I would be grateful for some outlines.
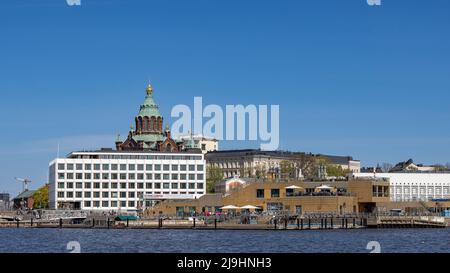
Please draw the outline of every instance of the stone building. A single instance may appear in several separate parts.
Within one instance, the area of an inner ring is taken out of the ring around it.
[[[330,164],[342,167],[343,170],[349,170],[354,173],[360,173],[360,161],[356,160],[349,156],[335,156],[316,154],[317,155],[298,152],[276,151],[250,150],[234,150],[214,151],[206,154],[207,165],[210,167],[217,167],[224,171],[224,178],[231,178],[236,176],[245,177],[252,177],[263,178],[257,173],[262,173],[266,174],[268,179],[277,179],[281,177],[281,163],[284,161],[292,162],[294,165],[294,170],[293,179],[301,179],[303,176],[301,167],[297,165],[297,159],[303,157],[308,157],[317,159],[322,158],[326,159]]]

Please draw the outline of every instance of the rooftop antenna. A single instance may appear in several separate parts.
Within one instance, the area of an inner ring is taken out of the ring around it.
[[[58,141],[57,148],[57,158],[59,158],[60,154],[60,141]]]

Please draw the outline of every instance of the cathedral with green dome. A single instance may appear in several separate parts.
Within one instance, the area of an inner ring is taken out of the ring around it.
[[[142,151],[146,151],[177,152],[181,151],[183,147],[183,143],[174,141],[171,137],[170,130],[168,126],[163,130],[163,117],[159,110],[159,106],[155,103],[153,95],[153,89],[150,83],[149,83],[146,89],[146,96],[144,101],[140,107],[138,115],[137,115],[126,140],[122,142],[119,138],[116,142],[116,149],[120,151],[131,151],[135,150]]]

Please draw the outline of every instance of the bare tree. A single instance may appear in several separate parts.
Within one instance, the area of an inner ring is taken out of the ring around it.
[[[385,163],[387,162],[384,163],[383,162],[381,167],[382,171],[386,173],[390,171],[393,167],[393,165],[389,163]]]
[[[301,171],[303,175],[306,179],[312,179],[317,176],[317,162],[313,155],[303,153],[299,153],[299,154],[294,155],[293,159],[296,170],[301,170]]]

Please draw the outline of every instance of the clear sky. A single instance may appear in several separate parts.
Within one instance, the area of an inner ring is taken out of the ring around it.
[[[450,162],[450,0],[383,0],[380,7],[368,6],[365,0],[170,0],[81,0],[81,7],[69,7],[64,0],[5,0],[0,3],[0,165],[0,190],[16,194],[21,190],[21,185],[13,180],[15,176],[33,179],[33,189],[46,182],[49,161],[56,157],[59,141],[62,156],[73,150],[112,147],[117,133],[125,136],[144,96],[146,83],[150,78],[155,91],[155,98],[168,122],[172,107],[177,104],[193,105],[193,96],[202,96],[205,104],[280,104],[281,149],[353,156],[367,166],[385,162],[393,163],[410,158],[421,164]],[[222,148],[258,147],[257,143],[224,142]]]

